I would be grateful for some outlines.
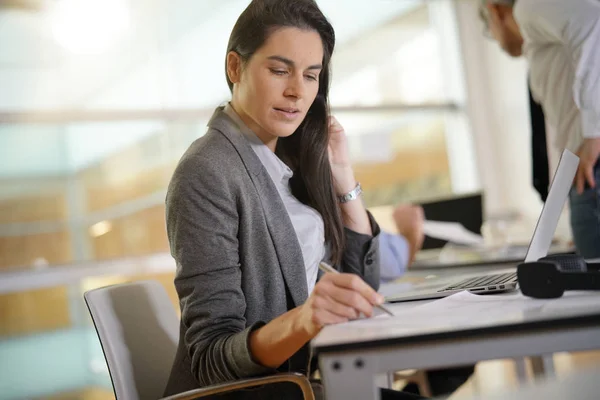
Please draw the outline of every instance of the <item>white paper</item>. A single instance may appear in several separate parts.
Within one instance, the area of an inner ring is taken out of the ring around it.
[[[595,293],[580,291],[568,291],[559,299],[535,299],[523,295],[519,289],[508,293],[481,295],[475,294],[465,291],[415,307],[409,311],[435,318],[443,319],[454,324],[470,326],[476,318],[475,324],[500,322],[506,319],[511,320],[525,320],[529,316],[539,317],[554,315],[572,310],[591,308],[596,310],[600,309],[600,296]]]
[[[428,334],[485,327],[497,325],[512,325],[526,322],[561,318],[598,312],[600,308],[600,292],[567,291],[560,299],[535,299],[524,296],[519,290],[496,295],[477,295],[464,291],[445,298],[407,309],[396,309],[395,304],[385,304],[394,312],[394,316],[376,313],[376,317],[363,319],[326,327],[315,339],[315,344],[320,345],[357,342],[407,336]]]
[[[457,222],[449,222],[425,220],[423,228],[425,234],[430,237],[445,240],[453,243],[467,245],[481,245],[485,242],[482,236],[468,230],[461,224]]]

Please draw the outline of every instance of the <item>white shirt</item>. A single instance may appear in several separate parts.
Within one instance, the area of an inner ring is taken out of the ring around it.
[[[258,157],[273,181],[280,195],[291,221],[301,248],[306,274],[308,292],[309,296],[316,283],[319,263],[325,258],[324,224],[321,215],[314,209],[302,203],[292,195],[289,185],[289,180],[293,175],[293,171],[274,154],[256,135],[252,130],[247,127],[232,107],[228,104],[224,109],[225,113],[236,123],[244,136],[249,142],[253,150]]]
[[[524,40],[524,54],[528,61],[530,69],[530,79],[532,95],[543,107],[545,116],[553,134],[547,140],[559,151],[566,148],[574,152],[578,150],[584,138],[600,137],[600,0],[516,0],[514,14]]]

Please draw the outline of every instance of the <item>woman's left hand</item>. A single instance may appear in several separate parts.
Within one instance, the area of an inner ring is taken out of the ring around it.
[[[356,184],[349,156],[348,141],[344,129],[334,116],[329,116],[329,131],[328,154],[334,181],[335,190],[338,195],[342,195],[349,192],[355,188]]]

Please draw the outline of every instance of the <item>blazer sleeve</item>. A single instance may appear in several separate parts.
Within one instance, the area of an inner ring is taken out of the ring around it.
[[[346,244],[342,259],[341,266],[342,272],[354,273],[360,275],[363,279],[367,283],[377,291],[380,284],[380,258],[379,243],[380,227],[374,219],[371,213],[367,211],[373,234],[372,236],[359,233],[344,227]]]
[[[177,265],[175,285],[180,301],[182,323],[185,329],[183,337],[191,361],[192,372],[201,387],[274,371],[253,361],[249,346],[249,333],[265,324],[260,322],[246,328],[245,316],[246,302],[241,286],[241,273],[237,235],[238,216],[235,185],[227,179],[226,174],[218,173],[213,163],[198,161],[199,156],[193,160],[181,160],[170,183],[166,201],[166,212],[167,230],[171,251]]]

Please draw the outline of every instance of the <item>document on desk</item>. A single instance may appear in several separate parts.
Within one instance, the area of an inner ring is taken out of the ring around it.
[[[600,312],[600,293],[581,292],[577,291],[567,292],[560,299],[535,299],[524,296],[518,291],[493,295],[478,295],[464,291],[450,296],[408,309],[395,309],[393,304],[388,307],[394,312],[395,316],[378,315],[374,318],[367,318],[337,325],[328,326],[325,331],[326,335],[317,338],[320,345],[330,342],[339,342],[340,338],[344,338],[343,342],[365,341],[393,337],[434,334],[438,332],[460,331],[483,328],[494,325],[510,325],[547,319],[553,319],[560,315],[571,315],[572,309],[587,310],[592,313]]]
[[[445,240],[454,243],[459,244],[476,246],[484,244],[484,238],[480,235],[470,231],[461,224],[457,222],[450,222],[425,220],[424,222],[423,229],[425,234],[430,237]]]

